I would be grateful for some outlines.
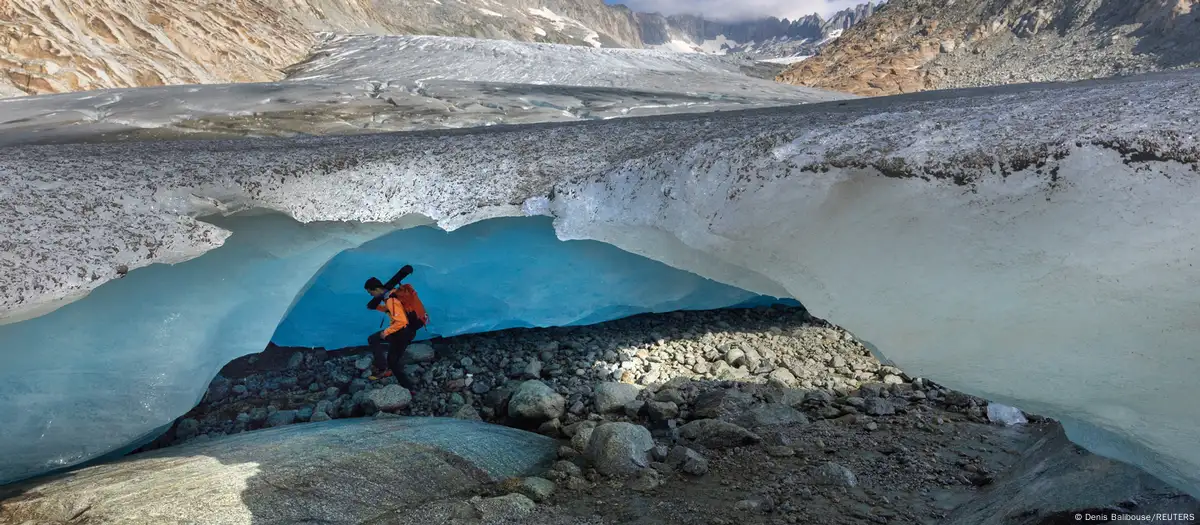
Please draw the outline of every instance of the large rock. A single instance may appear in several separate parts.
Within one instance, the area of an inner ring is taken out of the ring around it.
[[[443,418],[401,418],[384,420],[361,419],[289,426],[233,435],[132,456],[120,462],[104,464],[0,489],[0,523],[118,523],[132,525],[154,525],[191,523],[264,525],[306,523],[355,524],[371,521],[404,522],[397,510],[507,479],[540,473],[555,460],[557,442],[542,436],[496,425]]]
[[[644,427],[628,423],[620,422],[602,424],[593,430],[585,452],[586,457],[592,462],[595,469],[604,475],[627,475],[649,466],[649,452],[655,446],[650,432]]]
[[[436,351],[431,345],[423,343],[414,343],[407,348],[401,359],[402,364],[424,363],[433,362],[436,358]]]
[[[735,389],[716,389],[700,394],[694,403],[693,413],[696,418],[707,418],[735,419],[748,410],[755,400],[752,395]]]
[[[807,418],[803,413],[796,409],[781,403],[764,403],[755,406],[742,414],[734,420],[737,424],[746,427],[772,426],[805,424],[809,422]]]
[[[527,380],[513,394],[508,403],[508,412],[510,417],[537,420],[548,420],[561,417],[565,412],[565,398],[556,392],[540,380]]]
[[[599,383],[595,388],[594,403],[596,412],[601,414],[622,411],[626,404],[635,400],[638,394],[638,388],[631,384],[612,382]]]
[[[1056,427],[1024,452],[1019,460],[968,502],[954,510],[944,523],[951,525],[1034,525],[1051,522],[1050,516],[1060,516],[1059,524],[1079,522],[1071,519],[1077,512],[1110,517],[1112,510],[1100,512],[1088,509],[1119,509],[1135,515],[1182,514],[1200,515],[1200,502],[1136,467],[1083,451],[1069,440],[1060,427]],[[1160,523],[1193,523],[1193,519],[1156,520]],[[1134,508],[1120,509],[1131,502],[1137,503]]]
[[[365,399],[373,402],[378,409],[382,411],[391,411],[405,408],[411,403],[412,397],[408,390],[398,385],[393,384],[380,389],[376,389],[366,392]]]
[[[690,422],[678,428],[680,437],[699,444],[711,449],[729,448],[754,444],[761,441],[761,437],[735,424],[720,420],[706,419]]]

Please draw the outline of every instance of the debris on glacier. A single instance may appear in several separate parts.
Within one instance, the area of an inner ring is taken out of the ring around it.
[[[65,143],[92,140],[101,132],[106,140],[159,140],[170,138],[291,137],[591,120],[767,107],[856,98],[852,95],[788,85],[748,76],[741,71],[745,64],[736,58],[629,49],[594,49],[577,46],[434,36],[330,35],[314,50],[310,59],[292,67],[287,79],[280,82],[173,86],[101,90],[0,100],[0,145]]]
[[[808,315],[802,308],[781,307],[649,314],[589,326],[507,330],[435,340],[436,359],[416,367],[411,406],[384,410],[366,401],[371,393],[400,388],[393,377],[371,383],[354,364],[366,349],[350,348],[329,352],[277,347],[232,361],[211,384],[208,397],[149,449],[225,439],[225,434],[255,434],[263,424],[228,418],[265,405],[267,411],[312,410],[326,419],[392,419],[403,415],[450,416],[526,428],[559,440],[558,462],[548,469],[476,494],[483,499],[521,493],[538,501],[536,524],[604,523],[588,521],[599,504],[610,518],[638,508],[661,520],[694,523],[760,522],[869,524],[887,521],[916,522],[960,514],[955,502],[978,499],[963,512],[976,513],[987,503],[1005,503],[1004,492],[1016,481],[1062,476],[1064,468],[1042,474],[1033,459],[1083,466],[1084,477],[1056,481],[1056,493],[1087,492],[1094,507],[1137,499],[1144,513],[1170,502],[1183,512],[1199,505],[1136,469],[1069,448],[1032,446],[1036,442],[1067,443],[1056,423],[1035,417],[1032,424],[1009,428],[989,424],[984,400],[949,390],[927,379],[915,378],[880,362],[840,328]],[[565,398],[570,409],[560,416],[531,420],[509,416],[517,393],[532,381]],[[1041,501],[996,512],[1000,517],[1075,508],[1073,499]],[[698,363],[721,363],[747,371],[743,380],[723,380],[711,372],[696,373]],[[444,523],[444,514],[405,511],[405,523]],[[746,446],[725,449],[718,437],[756,435]],[[245,396],[221,397],[228,384],[252,385]],[[694,440],[687,427],[707,422],[710,431]],[[796,381],[785,386],[770,381],[784,369]],[[545,362],[544,373],[529,377],[527,362]],[[790,410],[800,417],[746,418],[746,414],[783,414]],[[884,402],[893,410],[875,415],[863,408]],[[1126,484],[1107,489],[1109,477]]]

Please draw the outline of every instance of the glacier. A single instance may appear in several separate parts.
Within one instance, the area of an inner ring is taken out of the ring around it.
[[[0,436],[6,459],[0,466],[0,484],[84,461],[150,438],[198,403],[212,377],[231,359],[261,351],[267,343],[332,349],[363,345],[367,336],[380,330],[381,315],[364,307],[369,298],[361,288],[368,275],[389,275],[408,262],[418,270],[404,282],[415,284],[431,314],[431,326],[418,337],[445,336],[507,328],[595,323],[641,313],[771,304],[777,301],[696,276],[596,241],[558,241],[548,217],[494,219],[447,232],[428,225],[429,220],[415,215],[384,223],[322,222],[303,224],[276,212],[248,210],[225,217],[205,217],[204,221],[231,233],[221,247],[174,266],[155,264],[98,288],[86,298],[34,319],[0,326],[0,398],[6,406]]]
[[[170,138],[290,137],[575,121],[768,107],[857,98],[851,95],[782,84],[744,74],[756,67],[753,62],[731,58],[628,49],[592,49],[575,46],[447,37],[325,34],[309,59],[288,69],[288,77],[279,82],[169,86],[100,90],[33,97],[0,98],[0,146],[91,141],[148,140]]]
[[[246,272],[246,281],[284,279],[288,287],[229,282],[238,292],[213,305],[210,318],[247,316],[239,301],[256,301],[278,321],[302,289],[331,256],[400,229],[394,222],[424,218],[449,233],[489,218],[547,216],[561,240],[594,240],[752,293],[799,299],[813,314],[843,325],[912,375],[1062,421],[1071,439],[1094,452],[1128,462],[1200,496],[1200,407],[1195,406],[1200,276],[1195,263],[1200,234],[1200,72],[1178,72],[1083,83],[1013,86],[709,113],[403,133],[207,141],[126,141],[13,146],[0,150],[0,315],[15,334],[69,312],[97,309],[110,289],[161,276],[148,290],[168,290],[187,281],[186,272],[237,241],[240,210],[271,210],[301,224],[343,229],[332,246],[283,243],[280,261],[294,271]],[[5,338],[2,353],[24,369],[4,367],[4,385],[28,388],[30,370],[88,357],[83,349],[61,355],[54,344],[14,347]],[[119,386],[137,381],[195,402],[207,377],[167,383],[169,364],[137,362],[139,379],[123,379],[115,367],[134,365],[106,355],[100,372]],[[132,326],[123,335],[125,355],[214,332],[208,321],[188,320],[186,332],[160,326]],[[39,439],[42,422],[6,403],[5,451],[15,439]],[[89,419],[106,408],[89,400],[50,397],[37,398],[37,409]],[[276,325],[254,327],[255,346],[267,342]],[[166,361],[210,358],[175,354],[158,352]],[[73,452],[61,441],[38,454]],[[147,299],[150,304],[178,297],[165,292]],[[91,128],[75,125],[75,138]]]
[[[496,219],[475,223],[449,233],[428,225],[396,231],[335,255],[302,291],[297,301],[279,325],[271,341],[280,346],[343,348],[364,345],[366,336],[380,329],[381,314],[364,308],[367,297],[361,287],[368,276],[378,276],[384,280],[406,263],[414,266],[415,273],[404,281],[415,286],[431,318],[430,325],[416,338],[443,337],[521,327],[587,325],[643,313],[772,304],[783,300],[759,295],[699,277],[596,241],[559,241],[548,217]]]

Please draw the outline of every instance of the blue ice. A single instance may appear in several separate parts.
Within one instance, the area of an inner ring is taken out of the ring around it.
[[[276,331],[272,341],[281,346],[316,346],[330,349],[362,345],[369,334],[380,329],[383,314],[364,308],[369,298],[362,286],[370,275],[386,280],[402,266],[410,263],[416,271],[404,281],[415,286],[430,315],[430,326],[418,335],[418,339],[523,327],[586,325],[648,312],[720,308],[771,301],[755,294],[694,275],[597,241],[561,241],[555,236],[551,219],[545,217],[496,219],[472,224],[449,233],[429,226],[397,231],[335,256],[318,275]]]
[[[593,323],[645,312],[717,307],[769,301],[742,290],[710,281],[595,241],[557,241],[548,218],[497,219],[446,232],[427,227],[396,231],[396,225],[323,222],[304,225],[279,214],[212,219],[233,233],[223,246],[184,263],[140,268],[47,315],[0,328],[0,484],[71,466],[154,437],[155,432],[197,404],[215,373],[233,358],[260,351],[273,338],[279,344],[334,348],[360,344],[379,327],[381,314],[367,310],[362,283],[372,274],[385,279],[406,262],[417,269],[409,280],[419,291],[431,314],[431,329],[444,336],[502,328]]]

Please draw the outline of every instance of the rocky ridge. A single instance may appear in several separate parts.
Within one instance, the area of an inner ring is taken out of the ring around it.
[[[249,0],[242,2],[114,0],[16,0],[0,3],[0,97],[99,89],[206,83],[268,82],[283,79],[287,66],[301,62],[316,43],[316,33],[455,36],[604,47],[644,48],[682,38],[694,46],[715,38],[739,40],[736,49],[768,54],[790,52],[780,47],[823,41],[831,29],[853,23],[870,14],[870,6],[844,12],[826,22],[815,16],[793,22],[771,18],[734,24],[712,22],[696,17],[669,17],[636,13],[620,5],[610,6],[599,0],[474,0],[454,2],[415,0],[378,0],[347,2],[332,0]],[[754,50],[745,46],[770,41],[774,47]],[[720,45],[708,51],[727,52]]]
[[[877,7],[877,3],[871,1],[837,12],[827,20],[817,13],[793,20],[771,17],[750,21],[728,22],[711,21],[695,15],[670,15],[636,13],[642,39],[646,46],[685,51],[716,53],[739,53],[762,59],[772,59],[812,55],[844,31],[871,16]]]
[[[530,430],[561,440],[560,461],[541,476],[508,480],[465,500],[457,496],[405,511],[408,523],[607,523],[641,519],[649,523],[935,523],[994,483],[1031,443],[1057,426],[1031,415],[1032,425],[1003,427],[989,421],[989,403],[881,363],[846,331],[808,315],[801,307],[645,315],[593,326],[479,334],[413,345],[404,372],[411,391],[396,384],[396,379],[366,380],[372,359],[360,349],[333,352],[275,347],[231,363],[213,382],[203,402],[149,449],[260,428],[351,417],[393,418],[408,414],[483,420]]]
[[[952,2],[925,0],[894,0],[879,7],[874,17],[848,30],[816,56],[790,67],[777,77],[778,81],[869,96],[878,96],[938,89],[1097,78],[1200,65],[1200,15],[1196,0],[1152,0],[1133,2],[1046,0],[963,0]]]

